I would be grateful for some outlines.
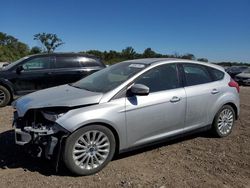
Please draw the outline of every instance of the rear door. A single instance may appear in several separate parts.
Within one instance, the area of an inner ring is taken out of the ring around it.
[[[184,88],[180,84],[178,77],[176,65],[174,64],[165,64],[153,68],[136,79],[135,83],[147,85],[150,89],[150,92],[148,96],[131,96],[126,98],[126,116],[127,126],[128,146],[134,146],[157,140],[166,137],[171,134],[173,134],[183,129],[184,125],[186,106],[186,97]]]
[[[53,69],[53,74],[54,82],[53,84],[54,86],[66,84],[75,82],[81,79],[82,78],[81,74],[79,70],[80,69],[80,65],[77,57],[75,56],[56,56],[55,67],[54,71]]]
[[[86,57],[70,56],[67,55],[63,56],[56,56],[56,58],[55,69],[53,70],[54,86],[59,85],[67,84],[69,83],[73,83],[102,68],[104,68],[95,64],[96,60]]]
[[[206,126],[211,123],[209,118],[211,117],[209,113],[212,106],[221,94],[220,87],[220,83],[215,81],[208,67],[200,64],[185,63],[182,64],[183,68],[183,72],[185,79],[185,90],[187,98],[187,107],[185,124],[186,128],[194,129],[201,127]]]

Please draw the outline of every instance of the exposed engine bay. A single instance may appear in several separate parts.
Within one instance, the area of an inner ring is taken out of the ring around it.
[[[69,132],[55,122],[57,118],[63,115],[66,109],[53,109],[53,111],[49,111],[48,109],[31,109],[24,116],[20,118],[16,112],[14,112],[14,119],[13,126],[15,129],[15,138],[16,144],[25,146],[32,155],[38,157],[44,157],[47,159],[51,159],[61,154],[60,153],[62,139],[68,136]]]

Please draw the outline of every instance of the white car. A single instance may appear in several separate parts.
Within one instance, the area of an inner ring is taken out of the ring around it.
[[[239,83],[239,85],[250,85],[250,68],[249,68],[245,70],[241,73],[235,76],[235,81]]]

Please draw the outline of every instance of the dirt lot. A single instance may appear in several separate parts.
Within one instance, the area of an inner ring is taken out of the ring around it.
[[[114,160],[102,171],[98,174],[86,177],[75,177],[70,174],[63,168],[56,175],[51,164],[46,161],[38,160],[25,156],[24,152],[14,145],[13,136],[13,132],[11,127],[12,117],[12,108],[8,107],[0,109],[0,187],[250,187],[250,87],[241,88],[241,111],[240,118],[237,122],[232,134],[229,137],[221,139],[211,137],[211,135],[206,133],[201,133],[152,147],[120,155]]]

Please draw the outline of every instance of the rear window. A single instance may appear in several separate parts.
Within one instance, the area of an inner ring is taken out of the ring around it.
[[[213,79],[213,81],[217,81],[223,79],[224,75],[224,72],[221,71],[217,69],[210,67],[208,67],[209,72],[211,75]]]
[[[104,66],[99,60],[87,57],[78,57],[78,62],[79,60],[80,67],[94,67],[99,66],[104,67]]]
[[[56,63],[55,67],[58,68],[69,68],[80,67],[80,65],[78,59],[75,57],[69,57],[59,56],[57,57],[56,58]]]

